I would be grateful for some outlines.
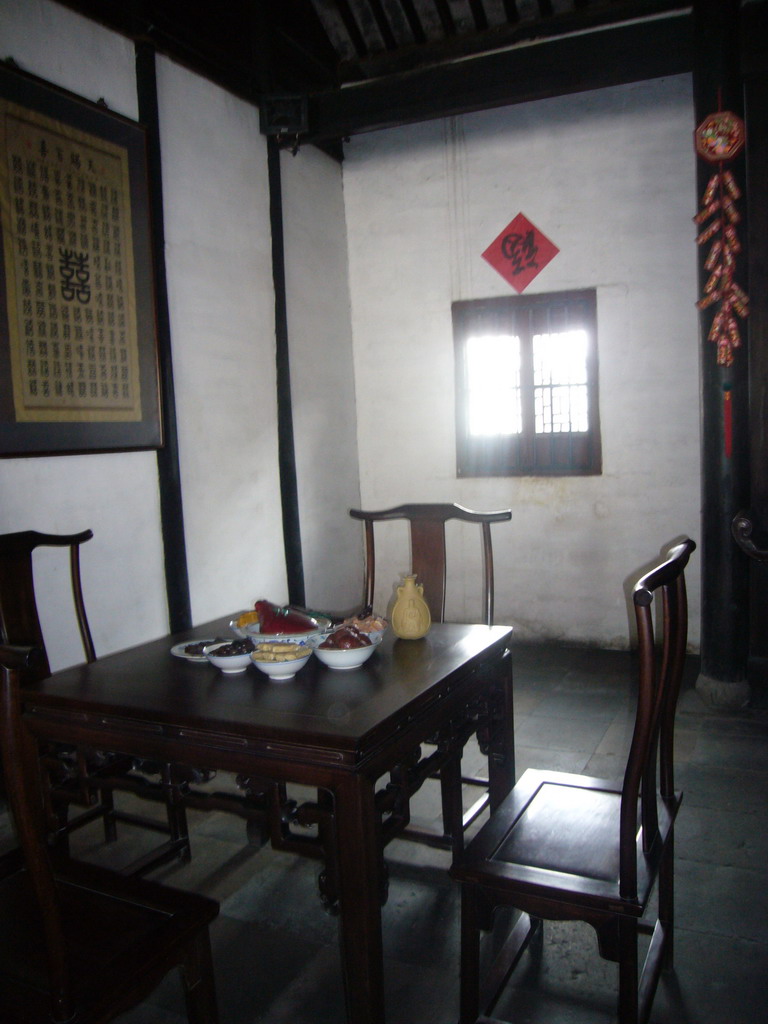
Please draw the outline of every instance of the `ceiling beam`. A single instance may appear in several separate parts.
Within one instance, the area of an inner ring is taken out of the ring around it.
[[[688,72],[693,68],[692,20],[689,10],[678,14],[520,46],[443,65],[347,86],[341,89],[311,93],[308,98],[309,134],[303,141],[313,142],[343,138],[369,131],[528,101]]]
[[[448,63],[453,60],[500,51],[521,43],[543,40],[652,18],[671,13],[690,12],[691,0],[570,0],[570,5],[559,4],[556,14],[548,0],[538,0],[539,16],[520,18],[507,1],[505,11],[508,21],[491,26],[486,22],[484,28],[471,31],[457,31],[454,21],[443,23],[443,37],[416,44],[402,44],[393,52],[383,49],[376,49],[354,60],[346,59],[339,62],[338,77],[341,83],[348,84]],[[448,18],[452,18],[450,10],[446,8]],[[400,0],[401,5],[412,0]]]

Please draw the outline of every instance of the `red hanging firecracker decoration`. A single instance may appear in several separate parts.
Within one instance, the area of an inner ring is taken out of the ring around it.
[[[698,155],[708,162],[718,165],[705,190],[700,211],[694,219],[699,226],[711,221],[697,237],[697,244],[702,245],[713,239],[704,267],[711,273],[704,289],[704,295],[696,304],[701,310],[718,303],[707,339],[717,344],[717,364],[730,367],[734,360],[734,349],[742,345],[736,316],[744,319],[748,314],[748,297],[734,280],[736,256],[741,249],[736,227],[741,218],[736,206],[741,193],[732,173],[723,167],[723,162],[735,158],[745,145],[745,129],[743,121],[732,112],[722,111],[706,117],[696,130],[695,141]]]

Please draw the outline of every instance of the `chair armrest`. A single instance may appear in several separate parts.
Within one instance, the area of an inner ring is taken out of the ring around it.
[[[41,654],[40,649],[33,646],[24,646],[18,645],[4,644],[0,646],[0,665],[12,671],[21,671],[34,665],[36,660]]]

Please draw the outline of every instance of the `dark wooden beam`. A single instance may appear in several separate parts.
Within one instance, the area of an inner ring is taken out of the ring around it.
[[[646,20],[666,15],[689,14],[691,4],[677,0],[616,0],[610,4],[596,3],[579,9],[559,7],[556,14],[550,5],[540,1],[538,16],[519,18],[513,6],[506,8],[507,23],[458,32],[453,23],[443,25],[444,37],[410,45],[401,45],[393,52],[377,49],[355,60],[341,61],[338,70],[339,82],[348,84],[445,64],[468,57],[488,54],[533,41],[540,43],[548,39]]]
[[[249,20],[264,11],[271,18],[273,59],[279,73],[279,87],[283,92],[333,87],[336,82],[335,54],[311,6],[304,8],[301,23],[297,25],[294,0],[282,0],[279,7],[239,0],[216,7],[157,0],[58,0],[82,15],[137,42],[150,42],[156,51],[251,103],[257,102],[259,93],[256,87],[263,72],[249,45]]]
[[[469,0],[469,4],[475,26],[478,31],[483,31],[488,29],[488,20],[481,0]]]
[[[341,20],[358,57],[364,57],[368,52],[368,48],[364,37],[357,22],[353,12],[346,0],[336,0],[336,5],[337,12]]]
[[[437,11],[444,34],[449,37],[456,33],[456,26],[447,0],[433,0],[435,7]]]
[[[337,139],[364,132],[516,103],[692,71],[693,63],[692,22],[689,12],[636,24],[617,26],[590,33],[512,49],[446,65],[350,86],[340,90],[314,93],[309,96],[309,142]]]
[[[750,299],[748,330],[751,486],[750,507],[755,533],[754,540],[764,544],[768,535],[768,290],[765,286],[768,277],[768,115],[768,1],[753,2],[741,8],[741,52],[747,127],[747,198],[749,214],[748,235],[748,279]],[[768,563],[751,562],[749,671],[754,703],[764,707],[768,706],[768,630],[765,625],[768,606]]]
[[[267,143],[273,278],[275,298],[275,327],[276,349],[278,453],[285,557],[289,604],[305,607],[305,590],[298,496],[298,486],[293,424],[286,280],[280,159],[280,152],[275,139],[269,136]]]
[[[298,486],[290,370],[290,343],[284,233],[281,160],[277,138],[272,134],[266,138],[273,289],[274,293],[278,460],[281,495],[281,516],[289,603],[304,607],[305,593],[298,493]],[[253,9],[251,46],[261,69],[260,86],[263,92],[273,88],[272,11],[261,5]]]
[[[503,5],[506,19],[510,24],[517,23],[520,19],[520,15],[517,7],[516,0],[503,0]]]
[[[368,0],[368,2],[373,18],[386,49],[393,50],[397,47],[397,41],[395,38],[392,27],[380,0]]]
[[[401,4],[405,18],[412,34],[415,43],[421,45],[425,44],[427,39],[424,27],[416,10],[414,5],[413,0],[401,0]]]
[[[735,514],[749,504],[748,362],[744,346],[735,350],[732,366],[718,365],[716,344],[708,339],[716,306],[700,309],[701,463],[702,504],[700,545],[701,565],[701,673],[696,685],[700,694],[713,705],[734,708],[741,707],[749,697],[748,666],[749,567],[747,556],[735,545],[730,529]],[[694,0],[696,62],[693,80],[696,125],[718,110],[728,110],[743,117],[743,87],[739,64],[739,0]],[[700,158],[696,162],[696,202],[699,209],[714,167]],[[698,295],[703,296],[711,271],[705,264],[710,246],[698,246]],[[745,173],[744,153],[727,163],[743,194]],[[738,258],[735,276],[740,286],[745,286],[743,256]],[[739,230],[743,243],[746,211],[742,203]]]
[[[171,632],[177,632],[190,628],[192,624],[191,604],[185,538],[178,436],[166,272],[161,155],[155,52],[151,45],[145,42],[135,44],[136,82],[140,119],[147,129],[148,148],[147,159],[154,259],[157,335],[165,445],[157,451],[161,525],[169,622]]]

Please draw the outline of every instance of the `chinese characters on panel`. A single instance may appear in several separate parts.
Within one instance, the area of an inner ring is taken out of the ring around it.
[[[3,186],[2,222],[13,396],[17,422],[128,422],[142,419],[127,153],[120,147],[0,99],[3,136]]]

